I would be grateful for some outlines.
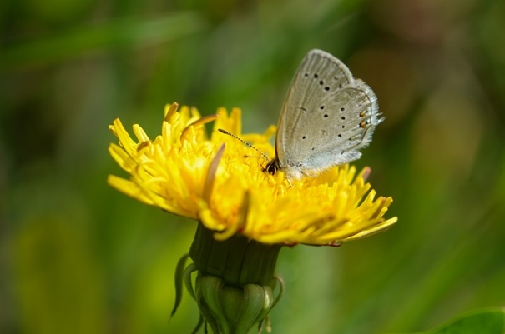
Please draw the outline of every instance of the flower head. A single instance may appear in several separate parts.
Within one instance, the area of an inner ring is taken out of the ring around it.
[[[264,172],[263,168],[268,162],[260,151],[271,157],[275,152],[269,141],[275,132],[275,127],[271,127],[262,134],[241,134],[240,109],[233,109],[230,115],[223,109],[219,109],[215,116],[200,117],[197,110],[183,107],[178,111],[178,104],[166,105],[161,134],[152,140],[139,125],[134,125],[133,129],[138,141],[132,140],[118,118],[109,128],[119,139],[119,145],[110,144],[109,153],[123,169],[131,175],[129,179],[113,176],[109,176],[109,184],[124,193],[148,204],[179,215],[199,220],[207,228],[214,231],[216,240],[224,240],[235,234],[240,234],[262,243],[332,245],[370,235],[385,229],[396,222],[396,218],[384,219],[385,214],[392,201],[390,197],[376,197],[376,193],[365,180],[371,169],[366,168],[357,174],[355,167],[347,165],[332,168],[315,177],[306,177],[299,180],[287,180],[284,174],[279,172],[274,175]],[[206,136],[204,124],[215,120],[211,137]],[[218,130],[222,129],[252,144],[257,150]]]

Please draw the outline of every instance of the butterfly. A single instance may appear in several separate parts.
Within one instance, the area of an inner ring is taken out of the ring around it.
[[[280,170],[289,178],[298,179],[303,176],[314,176],[331,167],[348,163],[361,158],[360,149],[368,146],[372,139],[372,135],[377,125],[384,121],[379,110],[376,96],[370,87],[359,79],[354,78],[346,65],[329,53],[316,49],[307,53],[296,72],[288,90],[280,115],[275,140],[275,156],[262,170],[273,175]]]

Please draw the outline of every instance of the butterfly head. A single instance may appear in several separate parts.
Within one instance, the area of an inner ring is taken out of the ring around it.
[[[268,162],[266,166],[262,167],[262,171],[265,172],[272,174],[270,175],[275,175],[276,172],[281,169],[279,160],[277,156],[276,157],[272,159]]]

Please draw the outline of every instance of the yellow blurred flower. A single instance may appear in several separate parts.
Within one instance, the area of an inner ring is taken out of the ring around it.
[[[271,127],[262,134],[241,134],[240,109],[233,109],[230,115],[223,109],[218,110],[217,115],[201,118],[197,110],[183,107],[178,111],[178,104],[165,107],[165,115],[160,135],[151,140],[139,125],[134,125],[133,130],[139,142],[131,139],[120,120],[116,119],[109,129],[119,138],[119,145],[110,144],[109,152],[118,164],[131,175],[129,179],[109,175],[108,183],[122,192],[143,202],[173,213],[198,220],[207,228],[216,232],[215,238],[221,241],[238,233],[261,243],[332,245],[367,236],[383,230],[395,223],[397,218],[384,219],[385,214],[392,201],[390,197],[376,197],[376,193],[365,180],[370,168],[364,168],[357,176],[355,167],[347,165],[332,168],[318,176],[287,181],[283,173],[279,172],[274,175],[261,171],[267,162],[259,152],[236,139],[217,130],[223,129],[254,145],[257,149],[272,157],[275,151],[268,141],[275,133],[275,127]],[[205,123],[215,121],[210,138],[205,134]]]

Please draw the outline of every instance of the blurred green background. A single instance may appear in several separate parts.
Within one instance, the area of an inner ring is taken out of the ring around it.
[[[385,233],[336,248],[297,247],[282,250],[277,269],[286,279],[287,294],[272,314],[273,333],[378,333],[423,330],[479,306],[505,306],[505,19],[505,1],[487,0],[280,1],[180,1],[13,0],[0,3],[0,333],[190,333],[198,319],[197,307],[187,293],[176,316],[169,324],[169,313],[174,300],[173,277],[175,262],[189,247],[197,223],[145,206],[107,186],[107,174],[125,175],[108,155],[108,143],[116,140],[107,128],[117,116],[129,127],[139,122],[152,137],[159,134],[164,104],[174,102],[198,107],[202,114],[212,114],[219,106],[243,108],[244,132],[259,132],[276,123],[288,84],[304,54],[312,48],[322,48],[340,58],[376,92],[386,122],[378,127],[373,142],[357,165],[372,167],[371,183],[380,195],[393,195],[394,202],[388,216],[399,216],[399,222]]]

